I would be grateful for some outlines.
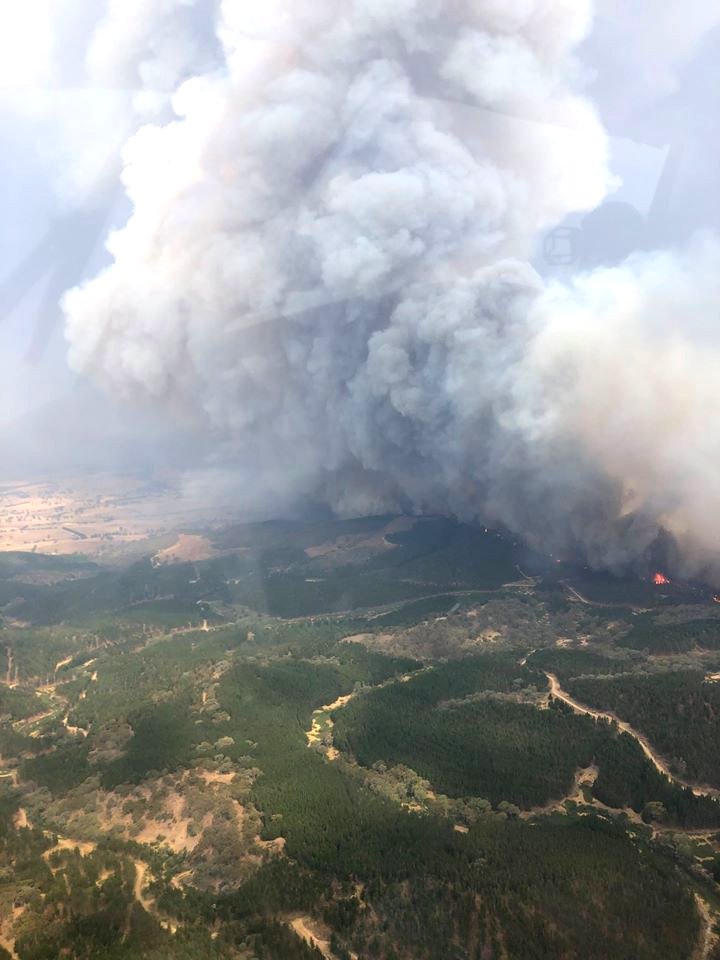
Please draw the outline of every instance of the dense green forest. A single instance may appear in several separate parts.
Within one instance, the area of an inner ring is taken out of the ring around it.
[[[685,652],[697,648],[712,650],[720,650],[720,619],[699,619],[676,623],[658,623],[653,616],[646,614],[635,619],[631,629],[620,642],[620,646],[644,650],[656,654]]]
[[[506,658],[484,658],[443,665],[407,683],[392,686],[363,695],[335,714],[335,743],[366,767],[381,762],[407,765],[429,781],[433,788],[452,797],[482,796],[496,806],[506,800],[526,810],[562,798],[570,793],[576,770],[596,764],[600,771],[595,787],[596,797],[613,808],[629,807],[639,813],[651,802],[663,802],[669,819],[683,826],[720,826],[720,805],[675,786],[653,768],[636,742],[626,735],[619,735],[608,723],[577,715],[560,702],[552,702],[549,709],[541,710],[530,704],[492,697],[492,693],[520,689],[541,682],[531,670],[526,673]],[[471,688],[490,694],[480,699],[448,700],[448,696],[465,696]]]
[[[653,767],[634,738],[548,697],[547,673],[555,673],[577,700],[613,710],[643,731],[684,777],[715,783],[719,686],[705,681],[708,670],[671,657],[709,656],[712,615],[696,618],[690,646],[675,643],[692,622],[644,583],[601,577],[547,560],[493,531],[436,518],[388,528],[390,517],[359,521],[244,525],[216,534],[214,560],[163,565],[148,559],[115,566],[18,554],[0,556],[0,812],[0,947],[25,960],[315,960],[555,960],[691,960],[702,928],[695,895],[720,912],[720,804],[671,782]],[[583,604],[567,592],[570,578],[604,605]],[[638,617],[628,606],[640,596],[654,609]]]
[[[443,665],[411,681],[374,691],[357,699],[335,715],[335,742],[366,767],[378,762],[407,765],[429,781],[436,791],[453,797],[472,796],[484,797],[496,805],[504,799],[527,809],[564,796],[570,791],[576,769],[592,764],[596,739],[602,735],[594,722],[559,709],[540,710],[529,704],[490,698],[466,701],[456,699],[483,692],[506,692],[542,682],[537,675],[522,670],[508,658],[483,658]]]
[[[568,681],[569,690],[583,703],[611,710],[643,732],[668,760],[672,768],[680,777],[720,788],[720,755],[717,750],[720,739],[720,683],[706,681],[703,673],[695,670],[678,670],[648,675],[622,675],[612,679],[580,677]]]

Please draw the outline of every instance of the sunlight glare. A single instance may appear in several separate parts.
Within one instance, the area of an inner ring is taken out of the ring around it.
[[[50,82],[52,75],[53,30],[52,28],[51,0],[25,0],[19,3],[5,1],[0,6],[0,89],[7,89],[42,86]]]

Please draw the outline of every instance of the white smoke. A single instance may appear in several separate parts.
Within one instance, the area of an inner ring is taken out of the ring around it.
[[[707,560],[717,554],[720,543],[720,483],[716,466],[720,461],[720,437],[715,427],[720,415],[720,243],[712,235],[700,236],[687,251],[637,255],[622,266],[578,277],[569,288],[555,285],[542,294],[531,309],[532,338],[515,377],[513,414],[531,446],[546,448],[569,443],[575,446],[578,458],[599,466],[605,475],[616,480],[620,516],[646,516],[673,533],[689,556]]]
[[[538,234],[572,211],[594,209],[610,187],[605,136],[591,105],[573,90],[580,71],[572,53],[591,27],[590,4],[576,0],[276,0],[254,8],[239,0],[223,0],[219,30],[225,65],[182,84],[173,101],[177,120],[143,128],[126,147],[124,181],[134,210],[127,226],[108,241],[114,264],[96,279],[67,295],[65,305],[71,363],[125,397],[167,405],[205,426],[243,467],[238,498],[323,496],[345,514],[403,506],[485,515],[553,549],[584,548],[594,563],[620,564],[646,548],[661,524],[709,549],[702,504],[715,498],[704,474],[715,455],[714,442],[702,434],[703,413],[713,411],[717,346],[708,322],[717,299],[717,248],[709,242],[684,259],[651,258],[547,290],[527,263]]]
[[[106,0],[106,8],[92,35],[86,57],[88,79],[94,86],[124,88],[135,93],[133,100],[135,109],[141,114],[152,114],[165,107],[181,82],[198,72],[213,69],[219,52],[214,30],[219,0]]]
[[[47,168],[47,179],[64,208],[92,205],[99,182],[119,173],[121,148],[143,123],[155,119],[168,120],[171,96],[185,79],[220,65],[220,48],[214,32],[219,0],[28,0],[21,4],[0,4],[0,111],[6,128],[8,115],[13,124],[27,124],[32,144],[25,148]]]

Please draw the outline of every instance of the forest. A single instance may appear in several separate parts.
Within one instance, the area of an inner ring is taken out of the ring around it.
[[[645,675],[623,675],[611,678],[578,677],[568,681],[568,688],[581,702],[613,711],[645,734],[667,759],[673,771],[686,780],[720,788],[720,758],[717,747],[720,742],[720,683],[706,680],[704,673],[694,670],[675,670]]]
[[[0,949],[21,960],[316,960],[329,954],[336,960],[543,960],[560,956],[643,960],[691,958],[701,928],[695,894],[720,910],[720,805],[659,775],[633,738],[549,698],[546,672],[554,672],[579,701],[600,704],[637,724],[660,747],[671,737],[686,775],[712,776],[715,698],[703,672],[649,657],[647,646],[625,644],[635,618],[626,611],[572,603],[562,582],[568,574],[485,528],[431,520],[378,539],[388,521],[246,526],[217,536],[224,549],[214,560],[160,567],[135,559],[125,567],[12,555],[0,567],[4,593],[0,678],[12,667],[12,683],[0,683]],[[690,724],[704,732],[692,754],[685,741]],[[297,931],[314,929],[320,949]],[[654,614],[684,624],[659,605]]]

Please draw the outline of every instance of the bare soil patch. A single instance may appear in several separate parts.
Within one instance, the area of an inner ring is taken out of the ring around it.
[[[319,951],[328,960],[335,960],[335,956],[330,947],[330,934],[328,929],[323,927],[316,921],[309,917],[297,917],[290,920],[290,925],[297,935]]]
[[[158,552],[152,559],[155,565],[168,565],[181,563],[205,561],[217,556],[217,552],[209,539],[203,535],[181,534],[178,539],[173,545]]]
[[[382,530],[370,535],[366,534],[351,535],[340,537],[337,540],[311,546],[305,549],[306,556],[311,559],[325,559],[339,563],[354,562],[395,549],[397,545],[391,542],[388,537],[395,533],[411,530],[415,525],[418,519],[410,517],[400,517],[393,520]]]

